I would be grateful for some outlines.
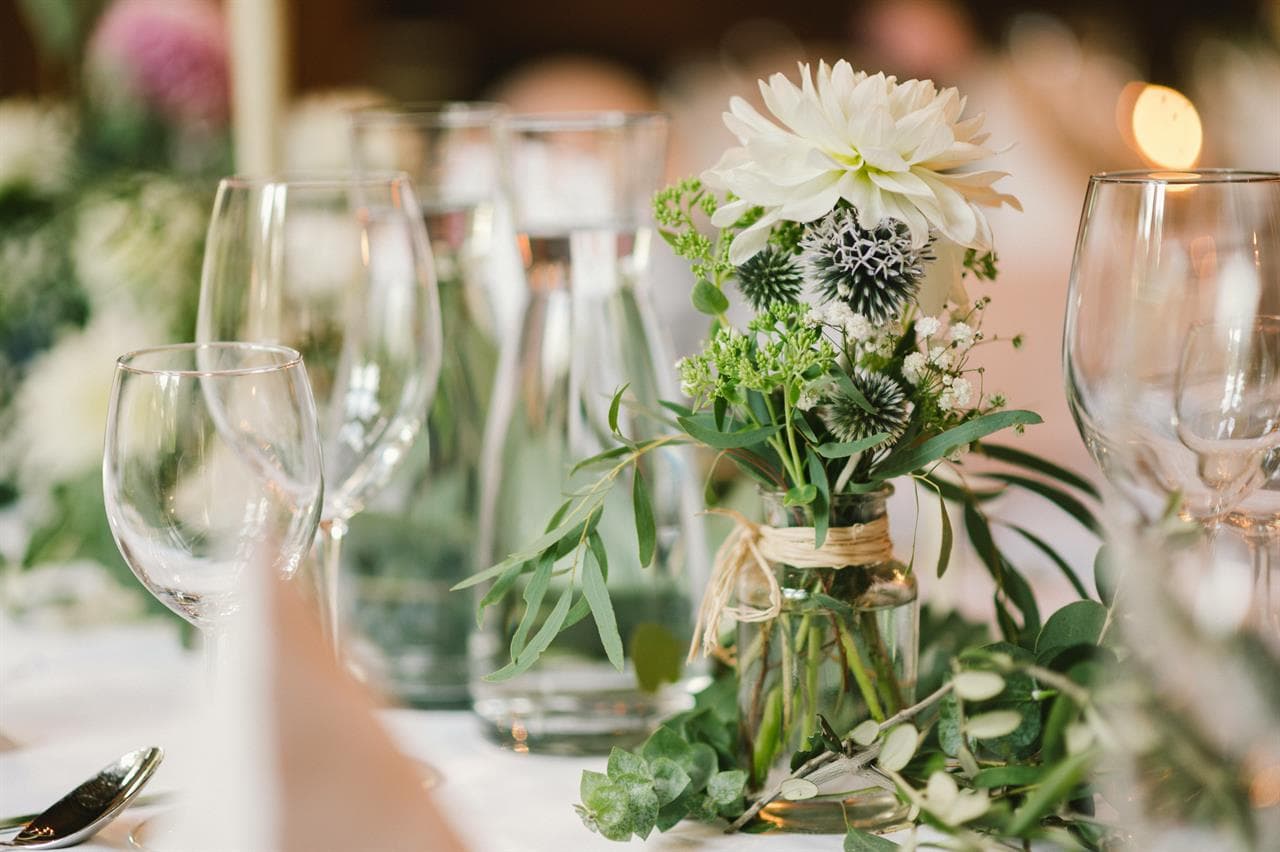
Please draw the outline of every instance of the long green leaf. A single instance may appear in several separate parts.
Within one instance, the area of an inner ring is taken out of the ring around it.
[[[477,624],[482,618],[483,610],[502,598],[514,583],[518,576],[526,570],[528,562],[511,564],[498,578],[482,597],[478,605],[477,616]]]
[[[816,447],[816,452],[826,458],[846,458],[881,444],[890,438],[889,433],[881,432],[856,441],[848,442],[822,444]]]
[[[571,583],[564,590],[552,611],[548,615],[537,632],[515,661],[484,677],[484,681],[493,682],[505,681],[522,673],[534,664],[559,632],[569,611],[574,589]]]
[[[1101,499],[1101,495],[1093,484],[1078,474],[1033,454],[1008,446],[982,443],[978,451],[988,457],[1026,468],[1058,480],[1069,486],[1079,489],[1095,499]]]
[[[1059,569],[1082,599],[1091,599],[1082,582],[1068,563],[1045,541],[1029,531],[1017,525],[1009,524],[1008,526],[1026,539],[1052,561]]]
[[[693,417],[679,417],[678,422],[681,428],[694,439],[716,449],[734,449],[754,446],[767,440],[781,430],[781,425],[751,428],[730,432],[720,432],[703,424]]]
[[[531,578],[526,585],[523,596],[525,608],[510,645],[511,659],[516,660],[524,649],[526,640],[541,607],[544,596],[549,586],[555,559],[552,551],[548,549],[541,556]]]
[[[1017,475],[1000,473],[990,473],[985,475],[1022,488],[1037,494],[1052,502],[1065,512],[1069,514],[1095,534],[1102,535],[1102,527],[1094,515],[1083,502],[1071,495],[1055,487],[1041,481]]]
[[[1075,788],[1085,777],[1095,757],[1093,750],[1085,750],[1070,756],[1054,767],[1027,797],[1023,804],[1011,815],[1006,827],[1007,834],[1017,836],[1024,836],[1037,827],[1041,819],[1067,801]]]
[[[941,535],[940,552],[937,567],[937,577],[941,578],[947,570],[954,545],[954,534],[950,518],[945,501],[939,492],[939,503],[941,527]]]
[[[656,527],[653,510],[648,491],[644,484],[638,464],[634,472],[633,487],[633,510],[638,546],[638,556],[641,566],[648,566],[653,560],[656,547]]]
[[[598,497],[578,504],[566,514],[561,523],[537,538],[518,551],[509,555],[500,562],[474,574],[451,587],[450,591],[456,591],[471,587],[502,574],[513,564],[525,562],[536,557],[550,545],[557,543],[576,527],[581,527],[580,518],[587,516],[601,505],[603,498]]]
[[[689,417],[694,416],[694,411],[689,407],[677,402],[666,400],[659,400],[659,405],[675,414],[679,417]]]
[[[571,470],[570,475],[572,476],[585,468],[603,461],[614,459],[631,451],[631,447],[625,446],[616,446],[603,451],[588,457],[577,462]]]
[[[887,479],[913,472],[932,462],[944,457],[956,449],[1002,429],[1020,425],[1031,425],[1041,423],[1043,419],[1034,412],[1023,410],[997,411],[971,420],[913,446],[900,448],[885,459],[874,472],[878,478]]]
[[[614,611],[603,574],[604,566],[601,562],[605,557],[602,544],[597,552],[595,545],[596,535],[593,539],[592,558],[584,559],[583,570],[583,592],[593,615],[602,644],[609,660],[620,673],[624,664],[624,653]]]
[[[846,395],[860,408],[867,413],[875,415],[879,412],[871,405],[864,395],[853,382],[849,375],[843,370],[838,369],[831,371],[830,375],[834,377],[841,391]]]
[[[810,507],[814,517],[815,537],[815,547],[822,547],[827,536],[830,516],[831,499],[829,482],[826,471],[812,447],[806,447],[806,457],[811,484],[816,485],[817,491],[817,496]]]
[[[611,400],[608,412],[608,423],[611,432],[616,435],[620,435],[618,424],[619,413],[623,395],[629,386],[629,383],[622,385],[614,394]]]
[[[944,499],[954,502],[963,503],[972,500],[979,502],[987,502],[1005,494],[1006,488],[1002,486],[992,489],[976,490],[966,485],[958,485],[936,476],[926,476],[921,475],[920,479],[929,483],[938,491]]]

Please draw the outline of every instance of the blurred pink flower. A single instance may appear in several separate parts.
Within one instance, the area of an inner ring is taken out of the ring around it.
[[[116,0],[103,15],[88,46],[89,68],[101,83],[123,87],[150,108],[170,120],[185,125],[222,125],[229,116],[229,85],[226,28],[221,8],[211,0]]]

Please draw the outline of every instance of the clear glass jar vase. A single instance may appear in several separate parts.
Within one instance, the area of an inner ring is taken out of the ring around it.
[[[616,444],[609,425],[610,398],[623,383],[634,406],[653,412],[669,392],[670,360],[646,296],[643,278],[652,236],[645,208],[660,174],[666,122],[659,116],[607,114],[564,117],[512,117],[506,139],[513,206],[524,263],[528,300],[517,344],[504,353],[485,435],[483,495],[478,550],[487,564],[525,547],[544,532],[544,524],[566,497],[595,482],[600,470],[572,472],[576,463]],[[586,616],[558,635],[529,670],[501,683],[484,679],[507,663],[526,605],[527,572],[484,615],[484,627],[473,634],[473,705],[491,738],[520,750],[568,754],[604,754],[613,746],[638,745],[661,719],[691,705],[690,687],[703,669],[682,666],[706,572],[706,552],[701,540],[696,481],[682,453],[657,448],[640,459],[641,475],[653,502],[657,550],[650,566],[639,564],[629,468],[611,488],[598,529],[608,560],[607,583],[627,661],[622,672],[610,665],[593,620]],[[581,595],[574,554],[560,558],[531,629],[536,632],[569,582]],[[619,411],[619,430],[636,439],[654,437],[656,429],[629,404]],[[636,652],[665,671],[660,684],[636,668]]]
[[[740,725],[745,766],[753,790],[767,788],[791,773],[791,758],[819,728],[821,717],[840,738],[867,718],[883,719],[914,702],[918,651],[918,612],[916,579],[903,563],[893,560],[875,564],[802,569],[780,563],[773,568],[782,593],[782,611],[771,621],[739,623],[737,634]],[[786,831],[843,832],[848,824],[863,829],[884,829],[903,822],[907,811],[895,794],[891,782],[869,769],[851,770],[838,761],[808,779],[819,785],[816,797],[799,801],[776,800],[761,811],[760,817]],[[830,521],[831,528],[867,523],[885,517],[889,487],[870,493],[833,497]],[[781,493],[763,493],[766,524],[775,527],[809,527],[813,523],[806,507],[785,507]],[[744,573],[737,595],[744,604],[766,608],[769,600],[768,587],[756,573]]]

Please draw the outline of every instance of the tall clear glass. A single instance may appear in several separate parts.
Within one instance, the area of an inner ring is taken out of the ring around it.
[[[426,432],[378,501],[353,521],[345,565],[354,583],[353,627],[366,639],[363,666],[404,702],[420,707],[457,708],[469,706],[466,642],[475,618],[465,597],[447,591],[475,568],[474,547],[479,506],[479,469],[483,429],[498,361],[499,340],[508,334],[521,304],[518,279],[498,272],[504,248],[509,261],[516,254],[500,198],[494,121],[502,111],[496,104],[445,102],[356,111],[352,116],[353,155],[357,169],[403,169],[414,182],[433,251],[439,293],[444,349],[437,392],[427,419]]]
[[[534,540],[565,494],[591,479],[586,474],[570,475],[574,463],[611,445],[608,410],[612,394],[630,382],[619,426],[637,439],[656,431],[639,412],[658,410],[658,397],[667,396],[671,364],[647,298],[644,276],[652,233],[648,225],[650,197],[660,183],[665,156],[666,122],[661,115],[605,113],[568,116],[513,116],[503,122],[504,175],[523,258],[528,301],[517,344],[505,352],[486,429],[479,552],[488,564]],[[528,672],[498,684],[481,679],[504,664],[523,606],[522,590],[516,589],[486,615],[485,627],[473,637],[473,705],[493,737],[522,749],[568,753],[606,753],[612,745],[642,739],[658,719],[686,705],[693,670],[651,692],[642,689],[631,661],[620,674],[608,662],[589,619],[564,633]],[[705,585],[705,555],[696,518],[696,490],[684,459],[678,453],[658,451],[645,461],[641,471],[654,496],[659,548],[653,565],[643,569],[638,563],[629,484],[616,486],[600,527],[609,560],[609,584],[623,642],[629,650],[640,641],[687,649],[692,631],[695,599]]]
[[[212,670],[219,629],[242,606],[246,572],[260,569],[265,561],[280,577],[292,577],[314,540],[322,502],[322,464],[316,410],[301,355],[287,347],[237,343],[173,345],[129,353],[118,359],[106,429],[103,469],[104,496],[109,525],[123,557],[143,585],[160,601],[203,632]]]
[[[383,487],[417,437],[434,392],[441,356],[440,324],[433,261],[415,193],[406,174],[265,178],[227,178],[219,184],[206,242],[197,327],[198,341],[239,340],[287,344],[305,355],[318,409],[326,487],[315,566],[327,625],[337,648],[343,613],[339,605],[340,547],[350,520]]]
[[[1221,357],[1205,359],[1188,351],[1203,329],[1244,330],[1280,310],[1280,173],[1204,170],[1195,172],[1126,172],[1098,174],[1090,180],[1076,245],[1064,338],[1064,361],[1068,399],[1082,437],[1106,476],[1149,521],[1157,518],[1172,499],[1180,502],[1182,515],[1214,527],[1226,512],[1230,522],[1248,529],[1259,565],[1259,589],[1266,589],[1276,510],[1270,483],[1277,463],[1272,452],[1250,452],[1241,464],[1254,469],[1235,471],[1231,482],[1250,482],[1251,488],[1226,495],[1221,476],[1208,475],[1203,441],[1192,421],[1202,416],[1179,408],[1179,368],[1190,355],[1196,364],[1227,362]]]

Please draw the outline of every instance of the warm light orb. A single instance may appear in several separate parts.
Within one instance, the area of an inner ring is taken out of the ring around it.
[[[1158,85],[1146,85],[1138,94],[1133,105],[1131,126],[1137,151],[1151,166],[1172,169],[1186,169],[1195,165],[1200,154],[1203,136],[1200,118],[1193,104],[1186,96],[1174,89]]]

